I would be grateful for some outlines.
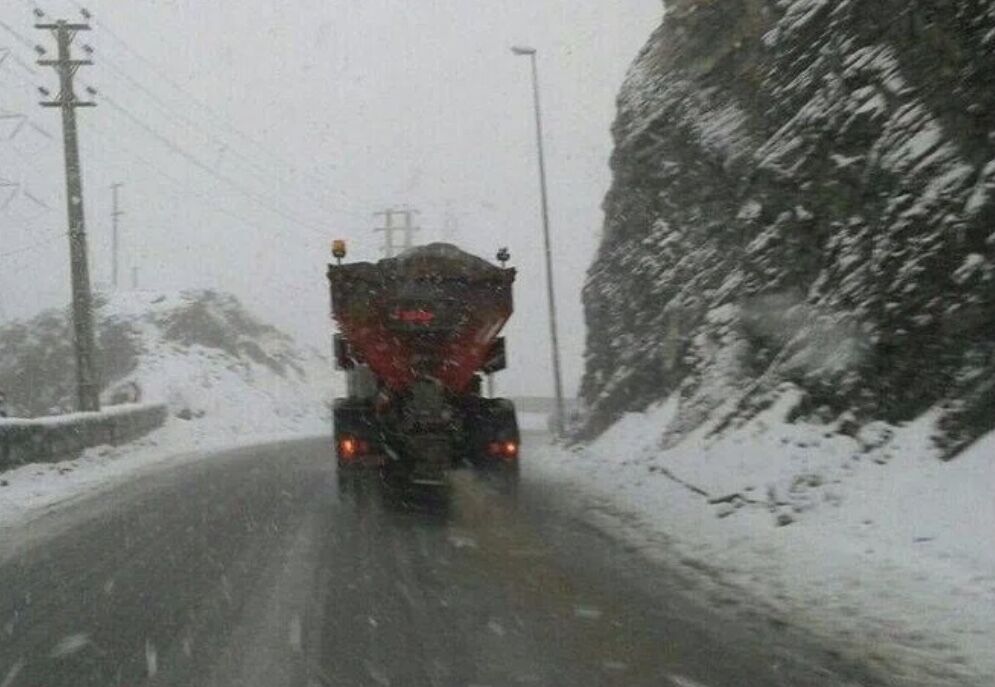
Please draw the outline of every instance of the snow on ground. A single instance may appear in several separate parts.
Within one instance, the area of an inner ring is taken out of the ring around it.
[[[550,429],[550,417],[548,413],[526,412],[517,412],[517,418],[520,431],[525,432],[548,432]]]
[[[635,517],[635,525],[624,525],[624,533],[650,546],[651,553],[708,573],[724,598],[742,606],[758,604],[784,622],[810,629],[856,658],[879,666],[903,685],[995,685],[995,434],[990,434],[952,462],[938,461],[930,439],[933,424],[929,416],[904,426],[873,424],[850,438],[833,427],[783,421],[795,400],[789,388],[779,402],[747,425],[716,438],[705,427],[668,450],[660,449],[660,437],[678,410],[674,398],[641,414],[629,414],[589,447],[571,450],[554,447],[527,465],[547,479],[565,481],[584,488],[595,501],[594,512],[623,512],[625,517],[611,519],[613,529]]]
[[[329,399],[335,394],[331,363],[314,352],[298,349],[290,339],[272,330],[249,326],[237,336],[255,352],[255,356],[196,343],[184,344],[163,335],[164,322],[172,315],[200,302],[198,293],[172,294],[136,292],[117,294],[105,307],[105,314],[130,322],[139,336],[141,345],[136,368],[116,384],[120,388],[133,381],[140,387],[143,403],[167,402],[171,411],[166,426],[139,441],[118,447],[105,446],[89,449],[79,459],[53,464],[31,464],[0,473],[0,541],[5,528],[13,528],[66,500],[114,486],[150,468],[200,458],[219,450],[286,439],[331,434]],[[231,310],[227,314],[209,313],[209,322],[229,326]],[[273,364],[274,360],[287,362],[283,369]],[[217,306],[208,300],[208,310]]]
[[[107,490],[152,471],[194,460],[203,460],[220,451],[241,447],[313,436],[330,435],[330,420],[317,415],[281,425],[271,424],[250,429],[233,418],[186,421],[173,418],[161,429],[135,442],[117,447],[105,446],[90,449],[77,459],[51,464],[28,464],[0,474],[0,542],[6,539],[4,530],[12,531],[26,522],[68,501]]]

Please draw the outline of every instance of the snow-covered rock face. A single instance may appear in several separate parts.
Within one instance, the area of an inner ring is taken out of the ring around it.
[[[858,424],[869,419],[907,420],[938,404],[946,404],[945,442],[952,453],[992,426],[995,407],[995,0],[775,0],[683,0],[669,3],[666,18],[633,65],[619,99],[613,186],[605,201],[606,223],[602,246],[584,291],[589,333],[583,395],[589,407],[584,433],[596,435],[627,410],[638,410],[678,389],[683,399],[675,427],[682,431],[711,418],[750,414],[785,380],[805,389],[796,414],[831,420],[850,412]]]
[[[284,429],[280,416],[327,415],[324,400],[330,396],[330,365],[319,354],[300,349],[290,337],[254,319],[233,296],[210,291],[192,291],[180,293],[127,292],[98,297],[94,303],[104,403],[140,400],[169,403],[172,413],[185,420],[205,416],[255,428],[275,423],[273,430]],[[0,327],[0,389],[4,389],[14,410],[20,415],[42,415],[68,411],[74,407],[75,379],[70,321],[64,311],[48,311],[31,320]]]

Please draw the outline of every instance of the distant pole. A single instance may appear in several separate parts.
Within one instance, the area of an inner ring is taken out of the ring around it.
[[[536,49],[528,47],[513,47],[512,52],[518,56],[528,56],[531,60],[534,104],[537,138],[537,146],[546,270],[551,344],[554,382],[557,407],[556,428],[561,436],[564,431],[564,401],[559,349],[551,241],[547,179],[546,174],[540,92]]]
[[[408,208],[403,208],[400,212],[404,218],[404,224],[403,228],[404,236],[404,246],[405,250],[411,249],[414,244],[414,234],[420,230],[420,227],[414,225],[414,215],[420,214],[417,210],[413,210]]]
[[[132,290],[137,290],[139,285],[139,267],[132,267],[131,286]]]
[[[384,252],[385,257],[390,258],[395,257],[396,252],[394,236],[395,232],[401,232],[403,236],[402,245],[405,250],[410,249],[414,243],[414,234],[420,231],[420,227],[414,225],[414,216],[419,214],[417,210],[401,207],[403,208],[389,208],[380,212],[374,213],[374,217],[384,217],[384,226],[376,227],[374,231],[385,233]],[[400,226],[394,223],[395,217],[399,217],[403,220]]]
[[[385,258],[390,258],[394,257],[394,233],[397,229],[393,223],[395,211],[391,208],[374,214],[375,217],[384,217],[384,226],[375,228],[374,231],[383,231],[385,235],[385,241],[383,250]]]
[[[84,411],[99,411],[99,388],[95,357],[95,343],[85,225],[81,166],[78,147],[78,134],[75,110],[80,107],[93,107],[96,103],[80,101],[74,90],[74,77],[79,67],[92,64],[90,60],[71,59],[71,44],[78,32],[90,30],[89,24],[60,21],[53,23],[38,23],[35,28],[53,31],[58,47],[58,59],[39,59],[38,65],[53,67],[59,76],[60,90],[56,98],[40,103],[44,107],[59,107],[62,113],[71,269],[73,322],[74,326],[79,410]]]
[[[124,213],[119,210],[119,189],[124,185],[119,182],[111,185],[112,195],[112,211],[111,215],[112,219],[112,285],[115,292],[118,288],[119,284],[119,219]]]
[[[442,236],[444,241],[451,242],[455,242],[458,238],[460,227],[460,222],[459,218],[453,209],[453,205],[451,201],[447,201],[445,215],[443,221]]]

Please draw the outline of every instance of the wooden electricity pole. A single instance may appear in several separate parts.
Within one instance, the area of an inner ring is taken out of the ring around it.
[[[35,28],[52,31],[56,40],[58,52],[58,59],[39,59],[38,65],[53,67],[58,75],[60,90],[54,99],[41,102],[42,107],[60,107],[62,116],[71,267],[72,299],[72,311],[75,339],[76,364],[79,410],[84,411],[99,411],[99,387],[95,356],[95,342],[85,226],[81,167],[79,155],[76,109],[82,107],[93,107],[96,103],[79,100],[74,89],[74,77],[79,67],[92,64],[90,60],[79,60],[71,58],[71,45],[77,33],[91,29],[86,23],[69,23],[63,20],[52,23],[38,23]]]

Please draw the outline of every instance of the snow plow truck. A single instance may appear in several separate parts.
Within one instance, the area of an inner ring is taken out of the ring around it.
[[[501,267],[442,242],[418,247],[375,263],[361,262],[342,264],[346,245],[338,240],[332,246],[337,262],[328,266],[333,319],[339,327],[334,342],[336,366],[346,372],[347,396],[334,400],[334,440],[340,478],[377,468],[386,483],[446,487],[450,470],[465,465],[500,471],[514,478],[518,475],[520,438],[514,405],[511,401],[482,395],[482,376],[494,374],[506,367],[505,341],[499,334],[513,312],[512,286],[517,271],[504,265],[509,256],[504,248],[498,255]]]

